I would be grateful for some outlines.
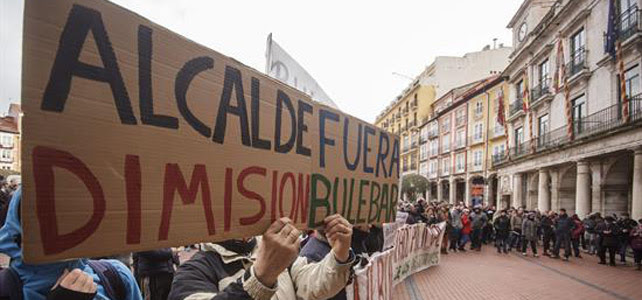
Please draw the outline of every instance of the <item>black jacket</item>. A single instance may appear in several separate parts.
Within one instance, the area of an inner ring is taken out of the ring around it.
[[[575,225],[574,221],[565,214],[559,216],[555,223],[555,232],[556,236],[560,237],[561,236],[568,236],[570,237],[572,231],[575,227]]]
[[[597,225],[596,230],[600,237],[600,245],[607,247],[617,247],[619,244],[619,235],[621,231],[618,226],[614,223],[603,222]]]
[[[178,262],[170,248],[161,249],[152,251],[138,252],[133,254],[133,259],[136,273],[136,277],[145,276],[150,276],[165,273],[174,273],[174,263],[178,264]]]
[[[494,221],[494,225],[496,232],[496,236],[501,239],[504,238],[508,237],[510,230],[510,220],[508,216],[500,216]]]

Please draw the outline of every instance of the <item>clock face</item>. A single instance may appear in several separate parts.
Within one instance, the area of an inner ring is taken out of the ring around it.
[[[523,22],[519,29],[518,34],[518,40],[521,42],[525,39],[527,31],[527,24]]]

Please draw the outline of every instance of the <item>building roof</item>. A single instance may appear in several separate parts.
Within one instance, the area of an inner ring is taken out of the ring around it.
[[[17,134],[19,133],[18,129],[18,125],[16,119],[11,116],[8,116],[0,118],[0,131],[5,132]]]

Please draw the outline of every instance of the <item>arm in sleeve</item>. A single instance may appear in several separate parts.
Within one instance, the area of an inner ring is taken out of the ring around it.
[[[246,290],[244,276],[231,283],[223,290],[219,292],[219,281],[224,278],[220,278],[215,270],[222,270],[222,263],[214,254],[200,255],[196,256],[179,267],[175,274],[168,300],[204,300],[251,299],[268,299],[270,298],[253,297]]]
[[[317,263],[308,263],[307,259],[303,257],[299,257],[293,264],[290,272],[296,291],[297,298],[314,300],[319,299],[327,299],[332,297],[339,293],[346,285],[350,278],[352,265],[355,260],[354,254],[351,249],[350,257],[346,263],[339,263],[336,259],[333,251],[327,254],[324,259]]]
[[[129,268],[128,268],[123,264],[118,261],[113,261],[112,264],[118,272],[119,276],[120,276],[125,287],[126,293],[127,298],[124,300],[143,300],[141,292],[135,279],[132,273]]]

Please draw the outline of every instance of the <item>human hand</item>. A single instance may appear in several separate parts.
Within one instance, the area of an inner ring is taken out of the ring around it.
[[[327,216],[324,220],[325,228],[325,235],[336,257],[335,258],[341,263],[345,263],[349,259],[352,235],[352,225],[344,218],[338,214]]]
[[[88,300],[93,299],[97,291],[97,286],[94,282],[92,276],[78,269],[75,269],[70,272],[66,269],[62,274],[47,295],[47,300],[66,300],[71,299]]]
[[[288,218],[281,218],[272,223],[264,234],[257,253],[257,259],[254,265],[254,270],[256,278],[263,284],[269,287],[274,287],[278,277],[286,268],[292,264],[299,254],[300,243],[299,238],[300,232],[292,225],[292,221]]]

